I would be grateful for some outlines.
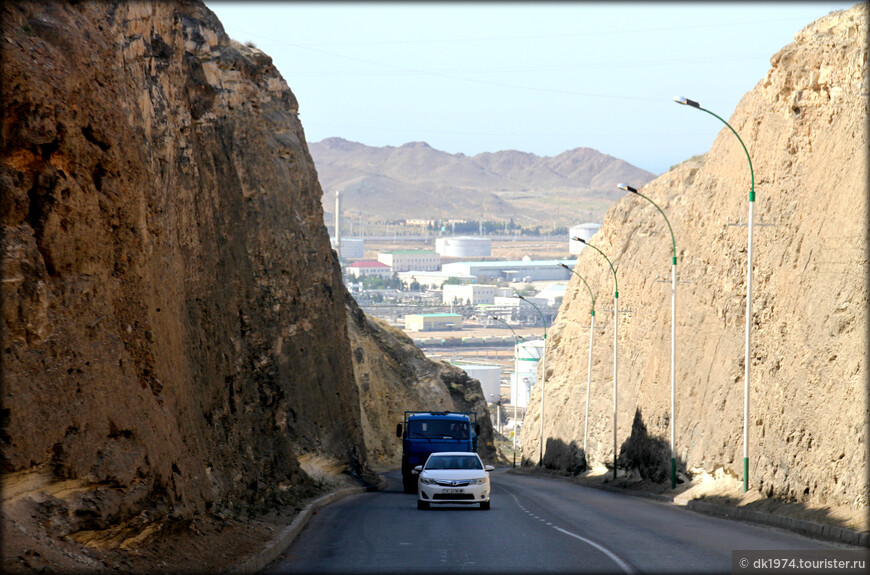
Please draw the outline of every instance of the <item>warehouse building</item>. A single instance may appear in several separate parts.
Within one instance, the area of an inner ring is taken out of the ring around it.
[[[389,252],[382,252],[378,253],[378,261],[391,267],[392,271],[397,272],[402,272],[414,270],[427,271],[436,271],[440,269],[441,265],[440,255],[433,251],[429,250],[397,250]]]
[[[410,314],[405,316],[405,331],[436,331],[458,329],[462,327],[463,318],[461,314],[437,313],[439,314]]]
[[[502,279],[510,281],[558,281],[569,280],[572,272],[563,268],[559,264],[567,265],[572,270],[577,260],[524,260],[522,261],[490,261],[486,262],[478,261],[449,263],[442,266],[442,271],[491,279]]]
[[[476,280],[475,277],[440,271],[430,271],[412,270],[398,273],[398,277],[406,284],[410,284],[415,281],[425,288],[440,289],[449,279],[455,279],[464,284],[470,283]]]
[[[347,273],[355,277],[374,276],[385,278],[391,277],[392,271],[388,265],[372,260],[363,260],[352,263],[346,267]]]

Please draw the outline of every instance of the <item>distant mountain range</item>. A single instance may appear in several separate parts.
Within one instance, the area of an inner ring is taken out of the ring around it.
[[[339,138],[330,138],[308,145],[324,192],[323,206],[330,218],[334,208],[334,191],[341,191],[343,212],[349,217],[370,221],[412,218],[437,218],[511,220],[524,227],[570,225],[584,221],[600,221],[612,201],[625,193],[615,187],[622,182],[638,187],[657,176],[624,161],[588,148],[576,148],[552,157],[541,157],[534,154],[510,150],[469,156],[438,151],[424,142],[411,142],[398,147],[373,147]]]

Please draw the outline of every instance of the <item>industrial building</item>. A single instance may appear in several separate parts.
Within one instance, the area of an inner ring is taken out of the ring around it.
[[[483,237],[463,236],[458,237],[440,238],[436,238],[436,252],[444,257],[456,257],[460,258],[477,257],[486,257],[491,255],[492,242],[490,238]]]
[[[355,277],[372,276],[387,278],[391,277],[392,271],[388,265],[372,260],[363,260],[352,263],[346,267],[347,273]]]
[[[536,294],[534,299],[545,300],[547,305],[554,307],[560,306],[566,292],[567,284],[559,283],[553,283]]]
[[[556,260],[492,261],[486,262],[478,261],[449,263],[442,266],[442,271],[483,278],[494,279],[502,279],[510,281],[561,281],[570,279],[572,273],[558,265],[563,264],[573,269],[577,260]]]
[[[445,284],[442,288],[442,300],[444,304],[449,304],[453,303],[477,305],[482,304],[493,304],[496,294],[498,288],[494,285],[471,284],[469,285],[457,285]]]
[[[441,265],[440,255],[433,251],[429,250],[397,250],[389,252],[382,252],[378,253],[378,261],[391,267],[392,271],[397,272],[402,272],[414,270],[427,271],[436,271],[440,269]]]
[[[523,305],[521,299],[515,296],[509,296],[505,297],[499,296],[495,296],[493,304],[502,307],[506,306],[515,307],[520,307]],[[525,300],[535,306],[544,307],[548,305],[547,299],[536,296],[534,297],[524,297]]]
[[[410,314],[405,316],[405,331],[432,331],[458,329],[462,327],[463,318],[461,314],[437,313],[433,314]]]
[[[414,281],[427,288],[440,289],[449,279],[456,279],[464,284],[471,283],[477,279],[473,276],[462,275],[440,271],[430,271],[412,270],[398,273],[398,277],[408,285]]]
[[[573,226],[569,229],[569,253],[573,255],[579,254],[585,247],[583,243],[573,240],[574,237],[578,237],[588,242],[596,232],[601,228],[601,224],[595,223],[584,223]]]

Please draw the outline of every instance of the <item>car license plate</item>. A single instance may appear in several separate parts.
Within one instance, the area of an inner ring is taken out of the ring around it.
[[[464,493],[463,489],[450,488],[446,488],[442,490],[443,493],[448,494],[459,494]]]

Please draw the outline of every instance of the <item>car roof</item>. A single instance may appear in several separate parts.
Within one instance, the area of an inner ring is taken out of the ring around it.
[[[474,452],[435,452],[429,455],[432,456],[473,456],[479,458],[478,454]]]

